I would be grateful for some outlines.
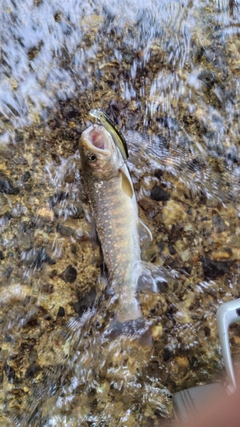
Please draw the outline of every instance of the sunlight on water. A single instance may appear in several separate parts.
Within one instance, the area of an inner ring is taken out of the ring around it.
[[[34,7],[34,1],[29,0],[16,7],[11,0],[4,0],[1,12],[1,21],[4,27],[2,49],[3,66],[1,70],[1,84],[0,89],[1,111],[4,117],[10,118],[14,126],[26,124],[36,120],[40,112],[40,119],[45,118],[46,108],[52,108],[56,100],[64,100],[75,95],[76,90],[80,91],[91,87],[91,81],[85,81],[86,73],[94,71],[94,59],[101,48],[98,43],[98,36],[88,49],[78,48],[85,31],[89,31],[91,26],[94,33],[101,28],[104,19],[94,11],[95,5],[87,2],[79,4],[74,0],[64,4],[58,1],[50,3],[43,1],[39,2],[32,15],[27,12]],[[102,8],[115,26],[118,26],[121,33],[126,25],[137,26],[136,38],[126,38],[126,43],[136,51],[142,43],[145,53],[143,59],[143,64],[148,62],[151,45],[155,39],[164,36],[161,43],[169,64],[183,66],[188,57],[190,36],[188,27],[191,23],[191,18],[188,14],[188,2],[163,2],[160,8],[157,2],[151,1],[146,8],[138,2],[124,2],[120,15],[118,2],[112,2],[110,7],[104,2],[96,4],[100,12]],[[122,95],[128,101],[136,96],[134,86],[129,82],[120,80]],[[137,64],[141,66],[142,60],[135,61],[133,76],[136,72]],[[66,70],[63,64],[65,55],[69,62]],[[97,20],[92,21],[95,15]]]

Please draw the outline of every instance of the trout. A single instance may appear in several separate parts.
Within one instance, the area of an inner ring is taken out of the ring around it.
[[[136,295],[137,282],[140,274],[140,266],[141,262],[138,229],[138,208],[130,175],[121,153],[112,136],[103,126],[95,124],[91,126],[83,132],[80,139],[79,148],[81,160],[81,173],[95,223],[97,232],[101,245],[104,259],[109,275],[109,283],[117,297],[117,306],[115,319],[120,322],[133,320],[143,316]]]

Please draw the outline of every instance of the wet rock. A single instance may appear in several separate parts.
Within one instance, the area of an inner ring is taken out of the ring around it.
[[[210,208],[215,208],[217,209],[219,205],[219,199],[217,198],[212,197],[214,198],[208,198],[206,201],[206,206]]]
[[[0,217],[2,218],[4,222],[6,222],[14,217],[12,216],[11,212],[8,211],[4,213],[5,214]]]
[[[229,248],[222,248],[222,249],[215,251],[214,250],[211,254],[211,258],[212,256],[213,260],[221,261],[222,260],[226,260],[231,258],[233,254],[232,250]]]
[[[185,262],[189,261],[191,257],[191,253],[190,249],[187,249],[183,251],[180,254],[180,256],[183,262]]]
[[[58,272],[57,269],[53,269],[49,274],[49,277],[52,279],[57,276],[58,276]]]
[[[7,258],[14,258],[14,252],[10,251],[7,253]]]
[[[159,249],[160,253],[161,252],[163,251],[165,247],[165,243],[163,242],[159,242],[157,245]]]
[[[5,278],[9,278],[11,276],[13,269],[13,267],[9,266],[5,269],[5,270],[3,274],[3,275]]]
[[[213,122],[221,129],[223,126],[223,122],[221,118],[221,117],[216,114],[213,114],[212,117]]]
[[[188,309],[184,304],[181,304],[180,306],[180,310],[175,313],[174,316],[174,320],[183,325],[192,323],[192,319],[191,314]]]
[[[156,147],[162,151],[160,152],[166,152],[166,150],[168,150],[170,145],[169,142],[169,140],[162,135],[160,134],[155,136],[154,135],[153,144],[154,149]]]
[[[44,283],[42,284],[40,284],[40,292],[47,293],[45,294],[50,294],[54,292],[54,286],[52,284]]]
[[[82,293],[79,294],[79,298],[78,302],[74,303],[74,310],[81,316],[88,308],[92,307],[95,301],[96,297],[96,292],[94,288],[93,287],[90,291],[83,295]]]
[[[188,266],[183,266],[183,269],[182,270],[188,274],[190,275],[192,271],[192,265]]]
[[[6,179],[4,179],[0,177],[0,192],[3,193],[8,194],[15,195],[19,194],[20,190],[18,187],[13,187],[11,183]]]
[[[180,130],[179,124],[176,118],[173,118],[168,116],[164,116],[164,117],[157,119],[159,118],[155,119],[160,122],[161,125],[169,129],[176,131],[176,132]]]
[[[213,223],[216,228],[216,231],[220,233],[221,232],[226,230],[226,228],[227,228],[225,223],[221,216],[217,214],[218,215],[213,215],[212,220]]]
[[[187,162],[187,165],[190,170],[198,172],[196,171],[198,171],[202,170],[204,165],[202,165],[199,159],[195,158],[194,159]]]
[[[34,234],[35,242],[36,245],[41,245],[46,244],[48,243],[50,238],[49,235],[49,233],[52,231],[47,232],[42,231],[44,230],[38,230],[40,229],[36,230],[35,230]]]
[[[41,247],[43,248],[34,249],[30,249],[23,252],[22,253],[22,258],[23,262],[33,268],[37,268],[40,269],[43,263],[47,263],[47,264],[51,265],[56,263],[56,261],[49,256],[46,251],[45,248]]]
[[[178,250],[180,250],[185,246],[183,241],[181,241],[182,234],[183,228],[181,225],[177,224],[173,224],[169,237],[171,241],[172,242],[176,242],[175,245],[176,245]]]
[[[148,218],[149,219],[151,219],[155,217],[160,210],[159,206],[150,199],[143,199],[139,201],[139,205],[143,210]]]
[[[181,204],[180,204],[173,200],[169,200],[165,207],[164,205],[161,212],[162,221],[166,227],[172,226],[173,227],[177,224],[176,228],[177,227],[179,228],[181,223],[184,222],[187,217],[187,215]]]
[[[20,232],[22,233],[26,233],[31,230],[35,228],[35,224],[34,226],[33,222],[29,221],[21,221],[20,224]]]
[[[151,199],[157,201],[165,201],[169,200],[170,196],[168,192],[164,190],[159,186],[158,187],[157,185],[152,188],[150,196]]]
[[[7,362],[6,362],[4,366],[4,371],[9,382],[13,383],[15,378],[15,369],[14,371],[13,367],[9,366]]]
[[[166,293],[168,290],[168,283],[167,281],[163,279],[164,280],[158,280],[156,284],[159,292],[162,293]]]
[[[159,293],[157,294],[151,290],[150,292],[141,292],[138,296],[144,316],[152,315],[157,316],[161,316],[165,313],[167,309],[166,296]]]
[[[61,218],[62,217],[67,218],[65,217],[76,219],[80,219],[84,218],[84,211],[81,203],[75,204],[77,203],[72,204],[68,203],[64,208],[56,208],[54,209],[54,213],[57,218]]]
[[[232,248],[232,255],[233,253],[232,259],[235,260],[239,261],[240,259],[240,249],[238,248]]]
[[[211,71],[206,69],[206,70],[201,71],[198,76],[198,79],[204,82],[207,86],[211,88],[217,80],[216,75]]]
[[[179,369],[187,369],[189,365],[189,364],[188,360],[186,356],[176,356],[174,360],[174,361]]]
[[[169,252],[171,255],[175,255],[177,252],[173,245],[171,244],[168,246]]]
[[[57,230],[61,235],[66,237],[71,236],[75,234],[75,232],[72,228],[64,226],[65,225],[59,224],[57,228]]]
[[[164,347],[163,356],[163,361],[165,361],[165,362],[169,360],[173,355],[172,351],[167,347],[165,349]]]
[[[76,280],[77,274],[77,270],[71,265],[69,265],[61,275],[62,279],[66,282],[68,283],[72,283]]]
[[[28,171],[26,172],[25,172],[21,179],[21,180],[23,183],[27,182],[30,178],[31,177],[31,173]]]
[[[163,333],[163,328],[162,324],[157,324],[159,325],[154,325],[152,329],[152,336],[153,340],[157,340],[161,338]]]
[[[65,106],[64,107],[63,112],[64,116],[67,120],[79,118],[79,108],[78,110],[75,106],[67,105]]]
[[[154,379],[154,383],[155,381],[158,382],[161,378],[161,381],[164,377],[164,381],[166,381],[168,374],[167,369],[163,370],[161,365],[159,362],[159,360],[152,360],[142,368],[142,376],[145,381],[146,381],[146,379],[150,377],[150,378]],[[151,424],[147,424],[149,427],[155,425],[150,423]],[[156,426],[158,425],[157,423]]]
[[[14,164],[19,165],[28,165],[28,163],[25,157],[21,156],[18,156],[14,158]]]
[[[240,337],[236,335],[234,335],[231,339],[231,343],[238,346],[240,345]]]
[[[210,330],[209,326],[206,325],[203,329],[204,331],[205,336],[208,337],[211,335],[211,328]]]
[[[221,276],[225,274],[230,272],[230,269],[231,263],[226,261],[217,261],[211,260],[208,258],[204,257],[203,259],[202,257],[202,264],[204,275],[205,278],[214,279],[219,276]]]
[[[36,251],[35,256],[32,263],[32,267],[35,268],[41,268],[42,264],[45,263],[52,265],[56,263],[56,261],[49,256],[45,250],[45,248],[41,248],[37,250]]]
[[[163,171],[160,169],[159,169],[154,172],[154,176],[159,179],[160,178],[163,176]]]
[[[55,193],[54,195],[49,198],[49,204],[50,208],[52,208],[56,206],[57,204],[58,203],[62,201],[67,199],[68,198],[68,194],[62,191]]]
[[[66,316],[65,315],[65,309],[64,308],[60,306],[58,311],[57,316],[62,317]]]
[[[22,131],[23,130],[15,129],[15,142],[18,142],[19,143],[23,141],[24,137]]]
[[[239,163],[239,156],[237,150],[237,149],[234,145],[233,147],[229,147],[229,148],[226,154],[226,159],[229,165],[232,166],[233,163]]]
[[[45,207],[41,207],[43,208],[38,209],[37,213],[38,217],[38,219],[40,219],[44,222],[50,221],[53,222],[54,218],[54,214],[52,210]]]
[[[81,28],[85,34],[86,33],[90,32],[93,34],[94,34],[99,31],[101,26],[102,26],[103,21],[103,17],[99,15],[94,14],[90,14],[92,15],[84,16],[80,23]]]
[[[77,254],[78,250],[78,246],[76,244],[72,243],[70,247],[71,252],[75,255]]]
[[[64,182],[67,183],[73,183],[75,180],[75,172],[73,171],[68,171],[65,176],[64,178]]]
[[[37,374],[41,371],[41,367],[36,363],[34,363],[28,367],[25,373],[25,378],[32,378],[36,377]]]

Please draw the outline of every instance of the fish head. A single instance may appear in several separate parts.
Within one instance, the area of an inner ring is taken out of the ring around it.
[[[103,179],[107,179],[115,174],[118,174],[119,163],[121,160],[121,156],[119,151],[115,145],[112,137],[110,134],[103,126],[95,124],[91,126],[83,132],[80,139],[79,146],[81,161],[82,168],[89,171],[96,177]]]

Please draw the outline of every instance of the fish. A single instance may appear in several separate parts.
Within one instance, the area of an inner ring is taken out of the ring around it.
[[[98,119],[101,124],[111,135],[116,145],[120,151],[124,161],[127,161],[128,157],[129,157],[127,144],[125,139],[121,132],[117,129],[113,122],[107,114],[100,109],[93,109],[89,111],[89,115],[97,119]]]
[[[102,125],[95,124],[84,130],[80,138],[79,145],[81,168],[80,169],[85,191],[90,203],[91,213],[93,217],[108,273],[108,281],[117,299],[115,319],[121,323],[142,318],[142,312],[136,296],[137,284],[141,269],[141,263],[140,242],[138,228],[141,223],[138,216],[138,207],[129,170],[124,162],[119,148],[109,131]]]

